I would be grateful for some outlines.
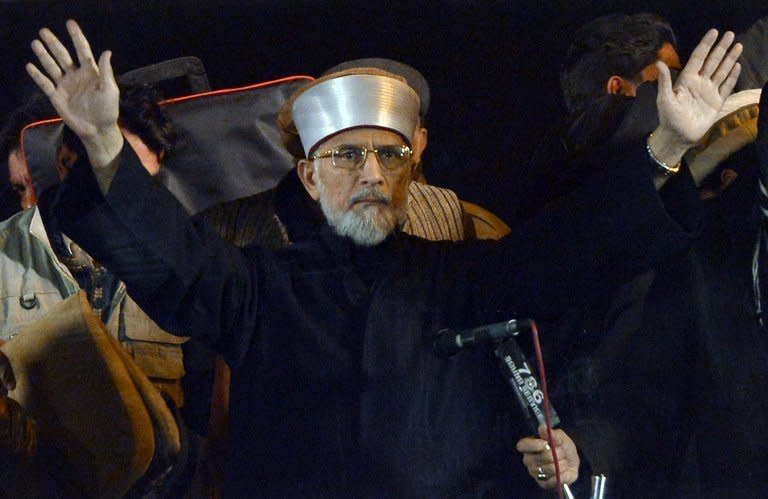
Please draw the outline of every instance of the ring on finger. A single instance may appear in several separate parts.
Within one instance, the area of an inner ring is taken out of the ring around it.
[[[537,467],[536,479],[542,481],[549,479],[549,475],[544,471],[542,467]]]

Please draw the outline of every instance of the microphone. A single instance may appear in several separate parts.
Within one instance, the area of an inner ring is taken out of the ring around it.
[[[482,344],[493,343],[497,343],[512,337],[517,336],[520,332],[531,328],[531,321],[526,319],[522,320],[513,319],[507,321],[485,325],[470,329],[461,331],[456,331],[449,329],[441,329],[434,340],[433,345],[437,354],[443,357],[449,357],[457,353],[462,349]]]
[[[436,354],[443,357],[450,357],[465,348],[483,344],[493,343],[495,356],[502,374],[507,380],[518,402],[527,425],[533,434],[537,434],[539,426],[546,423],[544,400],[544,394],[534,371],[528,363],[526,357],[515,339],[522,330],[532,330],[532,321],[527,319],[519,320],[513,319],[507,321],[485,325],[461,331],[446,329],[440,330],[433,342]],[[605,495],[606,476],[602,474],[592,476],[592,486],[591,499],[603,499]],[[549,405],[549,417],[552,428],[560,424],[560,418],[554,408]],[[575,499],[568,484],[562,483],[562,490],[565,499]]]

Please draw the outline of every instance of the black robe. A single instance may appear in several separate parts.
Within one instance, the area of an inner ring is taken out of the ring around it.
[[[690,178],[684,179],[678,195],[669,198],[678,222],[669,217],[650,180],[647,155],[640,144],[624,150],[622,158],[602,158],[612,165],[557,207],[498,242],[428,242],[396,232],[378,246],[363,249],[328,229],[276,252],[254,247],[239,250],[219,240],[204,227],[195,227],[169,193],[152,181],[133,154],[125,150],[108,195],[102,197],[86,164],[78,164],[61,189],[57,209],[64,231],[124,280],[132,297],[166,330],[203,339],[224,354],[233,371],[231,403],[230,458],[225,479],[225,495],[238,497],[530,497],[538,487],[526,473],[513,444],[524,435],[518,408],[487,348],[463,352],[447,360],[435,357],[430,340],[443,327],[462,328],[517,317],[551,316],[576,303],[606,274],[631,276],[688,245],[687,229],[697,224],[686,208],[696,204]]]

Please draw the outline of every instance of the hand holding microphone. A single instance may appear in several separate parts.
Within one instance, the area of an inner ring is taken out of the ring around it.
[[[539,429],[540,438],[532,437],[525,437],[517,442],[516,449],[523,454],[523,463],[531,476],[536,480],[539,486],[545,489],[550,489],[556,487],[557,483],[555,475],[555,469],[553,453],[546,439],[546,428],[543,424]],[[561,480],[563,484],[569,484],[577,481],[580,461],[576,447],[572,439],[562,429],[554,429],[552,434],[556,449]]]
[[[528,426],[542,438],[526,437],[518,441],[516,449],[523,454],[523,464],[542,489],[552,489],[561,484],[561,497],[575,499],[568,485],[577,480],[580,461],[576,446],[572,439],[561,429],[552,429],[552,442],[555,447],[554,453],[547,440],[547,415],[552,428],[559,423],[559,418],[554,409],[544,402],[544,393],[534,372],[529,365],[526,357],[514,338],[523,330],[533,330],[534,340],[538,341],[534,322],[513,319],[460,331],[446,329],[440,330],[433,343],[435,353],[442,357],[450,357],[463,349],[483,344],[491,344],[503,375],[508,381],[519,403]],[[592,499],[603,499],[605,490],[605,475],[598,475],[593,478]],[[557,455],[557,467],[554,461]]]

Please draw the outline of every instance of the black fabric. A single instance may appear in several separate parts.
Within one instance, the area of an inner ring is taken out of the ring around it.
[[[737,84],[737,90],[742,90],[758,88],[762,88],[768,81],[768,17],[764,17],[758,20],[745,31],[737,36],[737,40],[743,44],[744,48],[739,61],[742,67]]]
[[[310,237],[326,222],[318,207],[307,195],[300,196],[304,189],[295,171],[291,170],[284,176],[276,187],[254,195],[215,205],[195,215],[194,219],[209,226],[219,237],[241,248],[254,244],[269,250],[276,250],[286,246],[292,233],[299,237]],[[181,412],[189,427],[200,435],[207,435],[210,416],[210,406],[215,375],[215,362],[216,352],[197,338],[191,338],[182,345],[185,374],[183,380],[184,393],[195,394],[186,400]],[[284,226],[277,218],[288,222]]]
[[[53,212],[55,199],[58,186],[54,185],[40,194],[37,205],[41,219],[53,251],[59,261],[68,268],[79,288],[85,291],[92,308],[99,313],[101,319],[105,324],[109,321],[112,301],[120,285],[119,278],[97,263],[93,266],[72,261],[70,249],[66,245],[63,234],[59,230],[57,219]]]
[[[317,203],[308,196],[294,169],[284,176],[276,187],[255,195],[219,204],[205,210],[195,216],[195,220],[205,223],[221,238],[241,248],[254,244],[269,250],[283,249],[291,240],[312,238],[325,224],[325,219]],[[183,344],[185,375],[183,379],[184,393],[196,394],[188,399],[181,413],[190,426],[201,435],[207,434],[210,412],[210,406],[215,374],[215,352],[197,338],[192,338]]]
[[[234,497],[532,497],[539,488],[525,472],[513,443],[527,432],[520,428],[516,405],[489,352],[479,348],[446,360],[435,357],[429,342],[441,327],[466,327],[519,316],[550,316],[579,301],[579,295],[592,289],[595,276],[609,271],[630,276],[689,242],[679,225],[668,218],[644,169],[645,153],[639,144],[602,176],[566,200],[560,208],[520,228],[501,242],[434,243],[396,233],[379,246],[364,249],[326,228],[316,236],[274,253],[254,246],[241,251],[222,243],[204,227],[195,228],[172,197],[153,182],[126,150],[106,200],[92,190],[97,186],[86,165],[78,164],[61,189],[57,210],[67,233],[124,279],[133,298],[165,329],[202,338],[224,354],[233,370],[231,409],[231,457],[226,476],[225,494]]]
[[[695,342],[698,356],[692,424],[699,473],[700,489],[695,497],[713,498],[717,497],[756,498],[765,496],[764,484],[768,478],[768,432],[764,431],[768,423],[768,330],[760,325],[756,316],[751,270],[753,250],[757,238],[759,223],[755,200],[757,196],[757,163],[751,147],[728,161],[739,173],[737,180],[720,197],[707,202],[707,229],[695,245],[691,258],[693,281],[693,309],[689,320],[680,324],[683,332]],[[764,247],[760,259],[763,284],[768,256]],[[741,470],[742,479],[734,480],[737,470]],[[681,480],[684,484],[691,478],[683,476]],[[690,386],[682,395],[690,396]]]
[[[541,326],[555,336],[578,338],[555,365],[563,366],[556,387],[555,403],[578,446],[583,449],[596,471],[608,473],[609,497],[722,497],[749,498],[763,496],[768,464],[757,449],[768,447],[766,432],[758,429],[768,425],[765,398],[767,386],[765,335],[755,320],[750,278],[751,253],[756,237],[757,162],[752,148],[748,148],[717,169],[732,168],[739,178],[721,197],[703,204],[703,224],[694,248],[680,255],[673,254],[656,268],[627,281],[618,280],[594,294],[556,323]],[[557,170],[576,149],[567,152],[562,144],[586,144],[598,153],[623,147],[627,140],[646,135],[657,125],[654,102],[641,91],[638,101],[609,96],[591,109],[596,115],[572,121],[587,128],[558,139],[550,138],[544,150],[555,152],[538,156],[544,162],[532,166],[531,178],[549,192],[549,199],[556,199],[581,182],[589,182],[588,170],[567,171],[564,176]],[[675,202],[673,176],[660,193],[670,212],[694,209]]]
[[[4,220],[21,211],[21,207],[19,202],[19,198],[17,192],[9,186],[0,187],[0,221]],[[2,168],[1,164],[0,168]]]
[[[208,433],[211,407],[211,399],[215,373],[215,354],[210,348],[200,341],[193,338],[182,344],[183,358],[185,375],[182,379],[182,387],[185,394],[184,406],[180,409],[180,414],[188,427],[199,436],[204,436]]]
[[[768,389],[768,345],[765,328],[756,321],[751,266],[758,225],[755,209],[757,170],[752,147],[729,159],[727,165],[740,171],[738,179],[719,197],[705,201],[705,227],[689,252],[659,268],[645,304],[641,327],[631,330],[614,327],[606,332],[624,340],[597,354],[605,383],[602,394],[608,402],[609,421],[624,429],[616,443],[628,449],[618,462],[612,495],[618,497],[636,497],[639,490],[644,497],[721,498],[753,499],[765,496],[763,484],[768,477],[768,459],[764,451],[768,446],[768,405],[765,394]],[[764,269],[767,255],[763,252],[760,259]]]
[[[292,171],[288,173],[278,185],[275,192],[274,203],[275,213],[285,227],[289,240],[299,240],[308,238],[326,225],[325,217],[318,203],[310,197],[296,172]]]
[[[666,434],[643,431],[654,425],[640,415],[646,407],[634,401],[646,399],[649,389],[643,382],[648,371],[658,366],[657,361],[647,364],[663,334],[640,334],[649,291],[656,281],[657,272],[650,270],[631,277],[613,275],[605,276],[590,294],[582,294],[582,302],[559,317],[541,324],[542,332],[557,342],[571,339],[549,363],[553,379],[554,401],[563,422],[595,471],[608,475],[609,493],[612,497],[633,497],[641,493],[630,484],[630,478],[654,476],[652,488],[662,483],[660,491],[670,482],[662,477],[676,468],[656,465],[669,463],[664,457],[655,462],[639,464],[648,449],[657,450],[660,438],[667,438]],[[517,210],[518,219],[526,220],[547,211],[561,199],[580,187],[594,181],[596,173],[616,166],[600,159],[637,141],[643,141],[658,124],[655,102],[656,83],[645,83],[638,88],[637,99],[617,95],[606,95],[551,129],[539,146],[519,187],[530,195],[519,198],[537,201],[521,204]],[[680,202],[677,192],[693,181],[685,169],[681,175],[670,179],[660,193],[670,213],[683,213],[697,208]],[[642,167],[650,173],[654,170],[649,160]],[[668,442],[667,448],[678,449],[674,442]],[[641,495],[649,493],[647,486]]]
[[[764,186],[768,186],[768,113],[760,113],[758,116],[758,136],[755,143],[755,149],[757,154],[757,158],[760,170],[760,177]],[[768,109],[768,81],[761,92],[760,107],[761,110]]]
[[[636,99],[619,95],[607,95],[593,103],[580,113],[570,116],[553,126],[542,139],[530,161],[523,169],[520,180],[516,185],[518,205],[515,211],[517,222],[524,221],[539,213],[549,204],[563,197],[581,185],[588,183],[594,175],[614,166],[601,158],[609,157],[617,151],[643,140],[658,126],[655,103],[657,85],[651,81],[638,87]]]

